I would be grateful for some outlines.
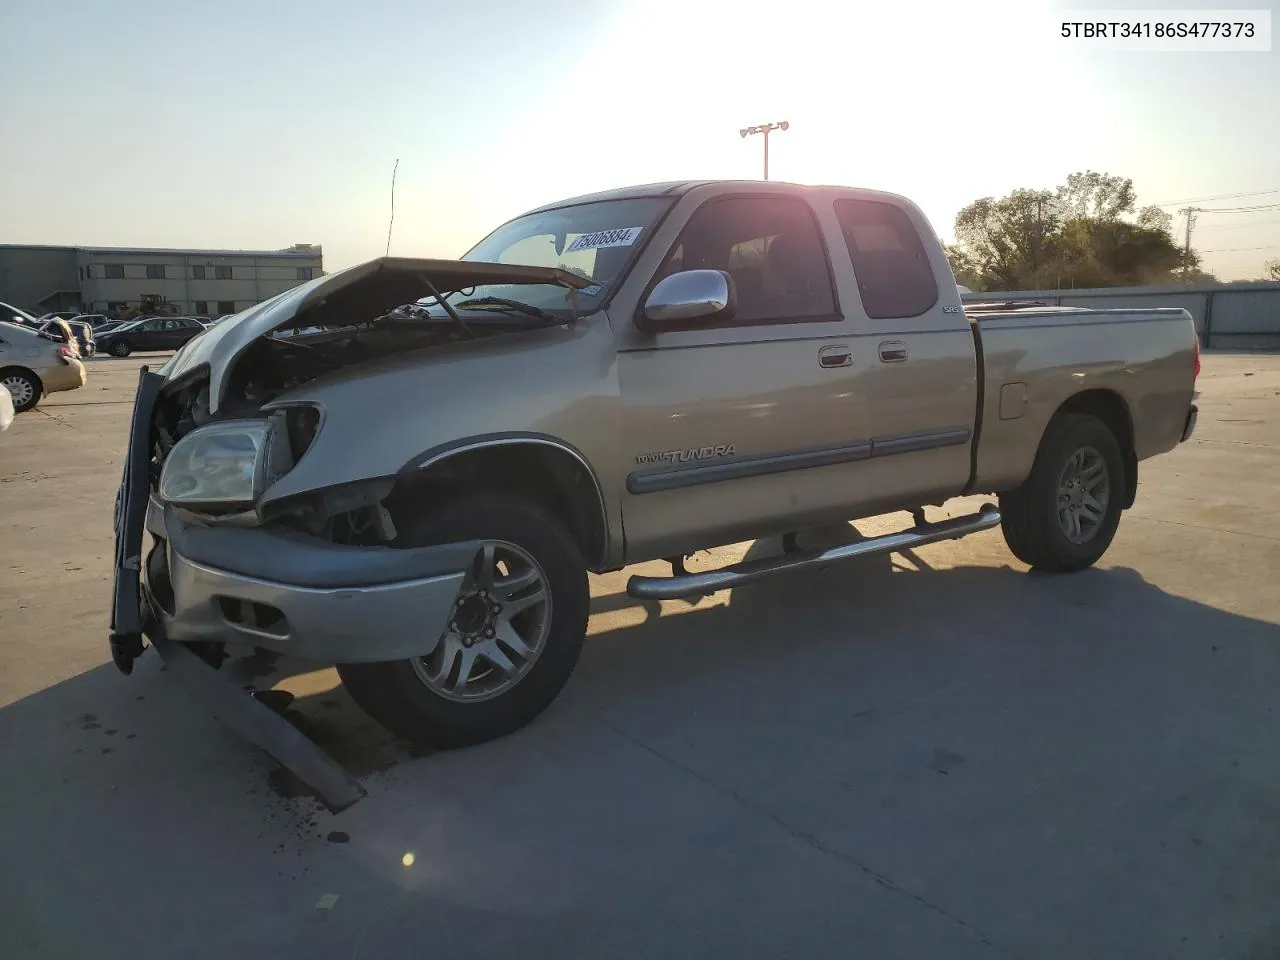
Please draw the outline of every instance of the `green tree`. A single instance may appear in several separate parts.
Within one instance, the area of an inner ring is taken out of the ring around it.
[[[1172,217],[1155,206],[1136,210],[1136,196],[1131,180],[1093,171],[1072,174],[1054,190],[1019,189],[1002,198],[981,198],[960,211],[955,222],[956,245],[947,252],[959,281],[977,290],[1003,290],[1135,285],[1176,282],[1187,269],[1199,269],[1199,256],[1183,254],[1172,233]]]
[[[1280,259],[1276,259],[1267,262],[1264,266],[1266,271],[1265,279],[1273,281],[1280,281]]]

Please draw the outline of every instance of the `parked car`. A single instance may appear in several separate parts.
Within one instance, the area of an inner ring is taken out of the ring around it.
[[[34,408],[43,396],[50,393],[77,389],[85,384],[86,371],[78,356],[74,338],[70,344],[56,342],[27,327],[0,321],[0,384],[7,388],[17,414]]]
[[[55,317],[42,323],[37,332],[57,342],[69,342],[67,338],[69,332],[77,347],[79,355],[86,358],[94,355],[96,351],[95,330],[86,322],[75,320],[67,321]]]
[[[402,737],[444,746],[481,742],[526,725],[558,695],[579,657],[589,614],[588,574],[666,557],[671,576],[631,576],[627,592],[646,601],[702,595],[860,555],[900,550],[1002,526],[1011,553],[1037,571],[1078,572],[1101,558],[1137,492],[1139,461],[1176,448],[1195,428],[1199,341],[1185,309],[965,308],[942,247],[918,207],[901,196],[846,188],[699,182],[629,188],[547,206],[505,223],[458,261],[382,259],[313,280],[228,321],[140,379],[120,499],[112,649],[123,668],[141,651],[143,625],[158,647],[221,662],[210,641],[237,641],[285,654],[334,663],[355,701]],[[815,551],[801,548],[797,533],[892,510],[910,512],[912,524],[895,533]],[[693,551],[783,534],[783,553],[698,573],[683,569]],[[925,507],[976,493],[999,499],[971,513],[929,522]],[[424,317],[394,307],[439,292]],[[506,262],[542,250],[542,266]],[[140,563],[144,525],[155,545]],[[325,329],[277,339],[275,330]]]
[[[72,318],[72,322],[82,322],[87,323],[96,330],[113,321],[105,315],[101,314],[81,314]]]
[[[136,351],[175,350],[204,331],[205,327],[194,319],[182,317],[153,317],[149,319],[134,321],[97,334],[97,349],[117,357],[125,357]]]
[[[47,312],[36,319],[42,321],[46,321],[56,318],[66,321],[72,320],[79,315],[80,311],[74,310],[57,311]]]

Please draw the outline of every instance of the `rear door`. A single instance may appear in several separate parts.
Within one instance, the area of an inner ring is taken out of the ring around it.
[[[122,335],[131,342],[135,350],[152,350],[163,349],[164,338],[162,325],[164,321],[158,318],[143,321],[136,326],[126,331]]]
[[[968,481],[977,402],[977,360],[973,335],[943,252],[923,215],[906,200],[879,196],[835,198],[834,209],[856,289],[848,294],[860,301],[863,317],[857,350],[873,425],[873,458],[859,476],[867,500],[905,505],[939,501],[962,492]]]
[[[175,349],[183,345],[204,329],[202,325],[190,318],[179,318],[172,321],[175,325],[172,346]]]
[[[620,474],[626,478],[623,506],[628,560],[668,555],[690,545],[709,546],[787,529],[818,516],[842,516],[857,463],[867,457],[870,423],[850,350],[857,328],[842,314],[824,235],[813,207],[796,194],[770,194],[756,189],[747,194],[711,197],[696,207],[646,287],[677,271],[704,268],[725,270],[735,279],[736,316],[695,329],[641,331],[629,316],[615,321],[619,336],[619,383],[623,407]]]

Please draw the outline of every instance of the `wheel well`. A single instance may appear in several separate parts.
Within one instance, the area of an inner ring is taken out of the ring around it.
[[[547,443],[515,442],[460,451],[418,471],[400,476],[386,503],[394,518],[421,509],[425,496],[435,500],[447,496],[480,491],[514,494],[532,499],[565,524],[577,543],[590,569],[602,568],[607,554],[608,529],[602,493],[595,478],[582,461],[566,450]]]
[[[1125,508],[1131,507],[1136,497],[1138,466],[1132,421],[1128,406],[1120,395],[1111,390],[1097,389],[1075,394],[1061,405],[1055,415],[1063,413],[1074,413],[1090,415],[1100,420],[1108,426],[1120,446],[1125,468],[1125,495],[1123,503]]]
[[[40,394],[43,395],[44,389],[42,378],[34,371],[29,368],[13,365],[0,368],[0,377],[14,372],[24,374],[31,377],[38,385]]]

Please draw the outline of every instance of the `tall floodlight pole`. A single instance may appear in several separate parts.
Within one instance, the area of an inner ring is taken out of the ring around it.
[[[763,179],[767,181],[769,177],[769,135],[771,131],[776,130],[786,131],[789,127],[789,121],[778,122],[752,126],[740,129],[740,136],[744,139],[750,135],[757,134],[762,134],[764,139],[764,148]]]

